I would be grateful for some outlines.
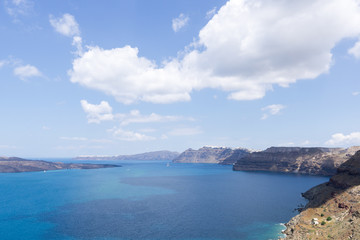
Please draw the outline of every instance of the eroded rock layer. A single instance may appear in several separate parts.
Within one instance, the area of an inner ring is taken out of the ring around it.
[[[254,152],[237,160],[233,167],[233,170],[238,171],[261,171],[284,172],[318,175],[333,175],[336,173],[336,169],[344,162],[350,158],[360,147],[352,147],[347,149],[337,148],[317,148],[315,147],[311,148],[289,147],[272,147],[260,152]]]

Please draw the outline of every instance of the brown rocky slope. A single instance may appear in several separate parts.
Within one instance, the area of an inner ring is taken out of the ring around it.
[[[360,150],[347,161],[338,168],[337,173],[326,183],[317,186],[307,191],[302,195],[309,201],[301,213],[290,220],[286,225],[287,229],[284,232],[287,240],[298,240],[311,239],[315,240],[326,239],[334,239],[338,240],[353,239],[360,239]]]
[[[345,149],[341,148],[327,148],[313,147],[309,148],[293,147],[272,147],[260,152],[254,152],[237,160],[233,167],[233,170],[238,171],[262,171],[285,172],[316,175],[326,175],[330,176],[335,174],[338,167],[352,156],[356,151],[360,150],[360,147],[353,147]]]

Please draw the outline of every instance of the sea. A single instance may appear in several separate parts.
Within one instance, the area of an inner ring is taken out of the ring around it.
[[[86,170],[66,170],[39,172],[13,173],[0,173],[0,240],[85,240],[128,240],[132,239],[163,240],[173,239],[178,240],[260,240],[276,239],[282,235],[280,231],[286,228],[282,225],[298,213],[294,209],[307,202],[301,197],[301,193],[318,184],[328,181],[328,177],[307,176],[259,172],[232,171],[232,166],[225,166],[214,164],[197,164],[173,163],[161,161],[108,161],[85,161],[91,163],[105,163],[118,164],[123,167]],[[70,162],[72,159],[46,159],[48,160]]]

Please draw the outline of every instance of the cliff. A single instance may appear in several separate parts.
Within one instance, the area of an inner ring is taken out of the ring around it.
[[[360,239],[360,150],[356,154],[338,168],[337,173],[326,183],[317,186],[307,191],[302,195],[310,201],[300,213],[285,224],[287,228],[284,232],[287,240],[296,240],[311,239],[315,240],[326,239]]]
[[[318,148],[282,147],[272,147],[260,152],[254,152],[237,160],[233,167],[233,170],[238,171],[261,171],[284,172],[317,175],[333,175],[336,173],[336,169],[344,162],[350,158],[360,147],[352,147],[347,149],[339,148]]]
[[[212,163],[229,164],[233,164],[233,160],[232,159],[225,161],[225,159],[226,159],[236,152],[237,155],[245,155],[249,153],[249,150],[245,149],[237,148],[239,149],[233,149],[225,147],[203,147],[197,150],[195,150],[190,148],[182,153],[176,158],[172,161],[175,163]]]
[[[129,160],[150,161],[170,161],[179,156],[179,152],[163,151],[155,151],[153,152],[149,152],[131,155],[127,155],[107,156],[79,156],[73,159],[78,160]]]
[[[71,163],[51,162],[39,160],[28,160],[20,158],[14,157],[0,157],[0,173],[5,173],[26,172],[41,171],[50,170],[73,169],[92,169],[103,168],[116,167],[120,167],[119,165],[101,164],[77,164]]]

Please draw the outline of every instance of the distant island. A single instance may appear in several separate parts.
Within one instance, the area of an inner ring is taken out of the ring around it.
[[[40,160],[30,160],[14,157],[0,157],[0,173],[8,173],[27,172],[44,171],[51,170],[74,169],[94,169],[103,168],[120,167],[120,165],[102,164],[86,164],[72,163],[52,162]]]
[[[92,155],[78,156],[73,159],[75,160],[128,160],[149,161],[170,161],[177,157],[179,154],[178,152],[164,151],[152,151],[154,152],[149,152],[131,155],[126,155],[106,156]]]
[[[302,195],[309,200],[308,204],[302,209],[300,214],[292,218],[289,222],[285,224],[287,228],[284,232],[286,235],[285,239],[290,240],[294,240],[311,239],[315,240],[326,239],[360,239],[360,151],[357,151],[349,160],[339,166],[335,175],[327,183],[321,184],[309,190]]]

